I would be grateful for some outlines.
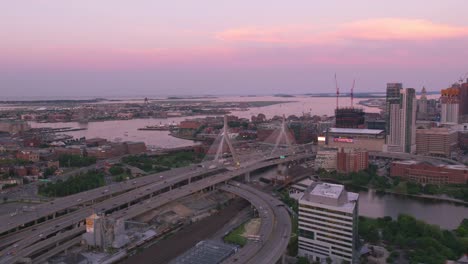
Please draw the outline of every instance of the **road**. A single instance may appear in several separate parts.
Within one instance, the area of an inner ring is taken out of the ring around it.
[[[166,177],[162,178],[153,176],[145,176],[154,178],[152,182],[147,178],[140,183],[144,186],[128,191],[129,186],[119,186],[111,190],[116,194],[121,189],[121,194],[114,196],[94,204],[92,208],[81,208],[75,211],[60,217],[43,222],[34,227],[26,229],[3,238],[0,243],[0,248],[4,248],[0,253],[4,257],[0,258],[0,263],[13,263],[21,256],[28,256],[33,253],[32,246],[42,240],[41,245],[45,248],[50,238],[44,239],[47,237],[52,237],[62,233],[64,230],[71,229],[70,236],[76,235],[75,230],[83,224],[86,217],[90,215],[94,212],[99,212],[104,213],[110,217],[116,219],[131,219],[150,210],[161,206],[169,202],[204,189],[208,189],[215,185],[226,182],[233,178],[261,168],[295,160],[309,157],[311,154],[303,154],[281,159],[274,159],[255,162],[251,165],[247,167],[243,167],[229,171],[220,173],[193,181],[182,186],[174,187],[186,180],[200,174],[193,169],[187,169],[193,173],[179,175],[173,171],[184,171],[178,170],[169,171],[172,177]],[[31,219],[39,219],[38,215],[32,214],[26,214]],[[107,193],[104,189],[101,194],[106,194],[111,192],[110,185]],[[51,202],[50,207],[60,206]],[[18,225],[13,222],[8,225]],[[202,169],[203,173],[206,173],[206,169]],[[85,198],[87,194],[81,194]],[[130,187],[135,183],[131,182]],[[33,250],[37,251],[36,246]],[[168,174],[168,170],[164,173]],[[17,255],[10,255],[13,253]]]
[[[261,219],[261,224],[259,234],[260,238],[260,242],[250,242],[241,249],[235,254],[223,262],[225,264],[230,263],[267,264],[276,263],[283,255],[287,248],[291,234],[291,219],[283,203],[267,194],[247,185],[236,182],[231,184],[219,187],[219,189],[233,193],[249,201],[257,210]]]

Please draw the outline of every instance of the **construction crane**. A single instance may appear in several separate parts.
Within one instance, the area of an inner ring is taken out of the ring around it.
[[[355,80],[354,78],[353,83],[351,89],[350,98],[351,96],[351,107],[352,109],[354,105],[353,102],[354,96],[353,98],[353,93],[355,85]]]
[[[459,82],[461,85],[466,79],[468,83],[467,76],[468,78],[468,71],[464,76],[460,77]]]
[[[336,73],[335,72],[335,77],[336,93],[336,109],[340,108],[339,107],[339,88],[338,86]]]

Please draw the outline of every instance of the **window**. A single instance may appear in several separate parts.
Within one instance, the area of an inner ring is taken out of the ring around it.
[[[299,236],[300,236],[310,239],[314,239],[315,237],[314,232],[302,229],[299,229]]]

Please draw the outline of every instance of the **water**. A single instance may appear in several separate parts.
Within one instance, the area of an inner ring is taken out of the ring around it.
[[[42,127],[50,127],[57,128],[62,127],[87,128],[87,130],[68,132],[66,134],[76,137],[82,137],[91,138],[98,137],[113,141],[119,140],[126,141],[143,141],[148,145],[165,148],[189,146],[195,144],[195,142],[176,138],[170,136],[168,131],[142,131],[137,129],[150,125],[178,123],[189,118],[202,117],[204,116],[196,116],[192,117],[179,117],[163,119],[154,118],[150,119],[117,120],[98,122],[80,123],[76,122],[56,123],[45,123],[29,122],[33,128]],[[295,101],[288,103],[284,103],[261,107],[253,107],[246,111],[232,111],[232,114],[244,118],[249,118],[253,115],[264,114],[269,118],[278,115],[296,115],[300,116],[304,113],[310,113],[313,115],[334,115],[335,98],[320,97],[308,97],[304,96],[287,98],[270,96],[252,97],[237,97],[222,97],[211,99],[218,102],[241,101]],[[374,108],[362,107],[369,112],[378,112],[380,109]],[[350,101],[349,99],[341,98],[340,102]],[[193,99],[196,100],[208,100],[206,99]]]
[[[143,131],[138,129],[149,125],[164,124],[169,124],[173,121],[176,123],[185,120],[185,116],[184,118],[152,119],[113,120],[111,121],[80,123],[76,122],[56,123],[44,123],[30,122],[32,128],[47,127],[58,128],[63,127],[86,128],[88,129],[84,130],[63,133],[78,138],[84,137],[89,138],[104,138],[110,141],[140,141],[144,142],[148,145],[163,148],[171,148],[189,146],[196,144],[195,142],[188,140],[181,139],[170,136],[168,131]]]
[[[417,219],[422,220],[428,223],[438,225],[444,229],[453,229],[457,228],[463,219],[468,217],[468,206],[459,205],[449,202],[410,198],[402,196],[387,194],[378,194],[373,191],[359,191],[359,214],[363,216],[375,218],[379,217],[390,216],[395,220],[399,214],[406,214],[414,216]]]

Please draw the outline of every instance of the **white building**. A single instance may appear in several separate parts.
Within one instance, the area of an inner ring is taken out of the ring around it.
[[[389,117],[389,124],[387,134],[387,143],[384,147],[384,151],[389,152],[399,152],[414,153],[416,150],[416,135],[415,131],[416,127],[415,123],[416,121],[416,103],[415,90],[411,88],[400,89],[400,101],[390,103],[387,109]]]
[[[336,160],[337,156],[337,150],[335,149],[329,149],[325,150],[318,150],[317,153],[315,161],[315,168],[316,170],[320,169],[324,169],[328,171],[332,171],[336,170],[337,166]]]
[[[306,257],[313,261],[325,261],[328,257],[332,259],[333,263],[357,263],[358,255],[357,245],[358,239],[358,194],[346,191],[343,185],[323,183],[319,183],[310,185],[299,200],[299,247],[298,252],[300,256]]]

